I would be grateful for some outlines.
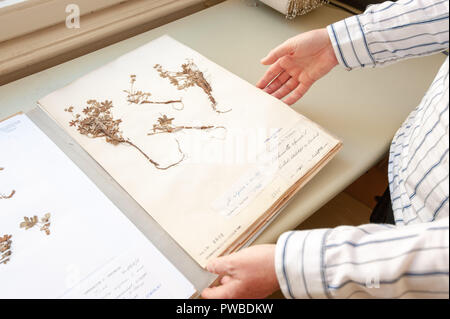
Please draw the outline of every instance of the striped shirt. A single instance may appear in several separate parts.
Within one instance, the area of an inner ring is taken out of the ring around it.
[[[396,225],[370,224],[355,227],[343,226],[332,229],[319,229],[308,231],[294,231],[283,234],[278,240],[275,259],[277,275],[283,293],[288,298],[449,298],[449,92],[449,62],[447,58],[419,105],[408,117],[396,134],[391,144],[388,176]],[[386,65],[402,59],[424,56],[448,50],[449,44],[449,0],[401,0],[369,6],[363,14],[351,17],[331,25],[327,29],[339,64],[348,69]]]

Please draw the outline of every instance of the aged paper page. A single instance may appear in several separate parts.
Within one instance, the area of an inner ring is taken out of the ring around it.
[[[193,286],[137,229],[67,157],[24,115],[18,115],[0,123],[0,186],[0,193],[9,193],[15,189],[15,195],[8,199],[0,199],[0,237],[12,234],[9,261],[5,264],[0,264],[0,299],[11,298],[188,298],[196,292]],[[47,213],[51,215],[48,235],[38,227],[27,229],[19,227],[25,216],[31,217],[36,215],[40,218]]]
[[[340,145],[339,141],[319,127],[281,102],[258,89],[192,50],[169,37],[164,36],[127,54],[39,101],[40,105],[99,163],[196,261],[203,265],[211,258],[219,255],[246,232],[249,227],[301,178],[307,174],[326,156]],[[93,104],[92,98],[108,108],[109,115],[120,128],[114,139],[97,136],[93,138],[79,133],[77,122],[70,126],[68,122],[83,118],[90,112],[88,107],[83,115],[83,109]],[[210,87],[197,85],[183,87],[186,81],[174,81],[159,71],[172,75],[182,71],[182,64],[195,63]],[[183,103],[155,104],[140,102],[171,101],[178,100]],[[168,124],[172,131],[162,132],[154,129]],[[133,144],[117,143],[117,135]]]

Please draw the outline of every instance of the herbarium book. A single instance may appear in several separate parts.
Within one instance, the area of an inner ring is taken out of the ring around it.
[[[235,251],[247,243],[338,151],[343,143],[316,124],[273,97],[265,93],[186,46],[168,36],[163,36],[82,77],[73,83],[41,99],[38,105],[93,158],[197,263],[203,266],[212,258]]]

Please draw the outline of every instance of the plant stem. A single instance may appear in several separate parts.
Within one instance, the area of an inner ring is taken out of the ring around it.
[[[151,159],[147,154],[136,145],[130,141],[128,140],[124,140],[123,143],[125,143],[133,147],[139,151],[145,158],[157,168],[159,167],[159,164]]]
[[[179,152],[184,155],[182,157],[178,162],[177,162],[166,167],[160,167],[158,163],[154,161],[141,149],[136,145],[130,141],[128,140],[124,140],[123,143],[125,143],[133,147],[139,151],[144,157],[158,169],[161,170],[166,170],[172,167],[177,165],[183,161],[185,157],[185,155],[182,151],[179,144],[178,140],[176,140],[178,147]]]
[[[149,101],[145,100],[147,101],[143,101],[139,104],[169,104],[178,103],[182,103],[182,100],[177,100],[161,101]]]

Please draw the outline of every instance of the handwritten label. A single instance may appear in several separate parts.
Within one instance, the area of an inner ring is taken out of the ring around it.
[[[231,188],[229,192],[213,202],[212,207],[221,214],[228,217],[236,215],[252,202],[277,176],[282,176],[290,186],[312,169],[331,149],[332,144],[332,138],[326,134],[321,133],[320,129],[305,121],[301,121],[292,128],[284,131],[278,130],[269,138],[265,142],[265,148],[258,156],[259,167],[253,169],[241,177]],[[278,187],[271,192],[272,200],[277,200],[287,189]]]
[[[279,170],[279,174],[288,180],[288,182],[294,183],[304,175],[320,161],[330,150],[330,139],[327,135],[323,134],[316,128],[304,123],[289,130],[280,140],[278,146],[278,156],[276,159]]]
[[[218,211],[225,216],[232,216],[236,214],[249,204],[254,198],[257,195],[264,189],[273,178],[273,173],[265,167],[259,167],[246,174],[236,183],[234,185],[229,193],[215,201],[212,205],[214,209]]]

